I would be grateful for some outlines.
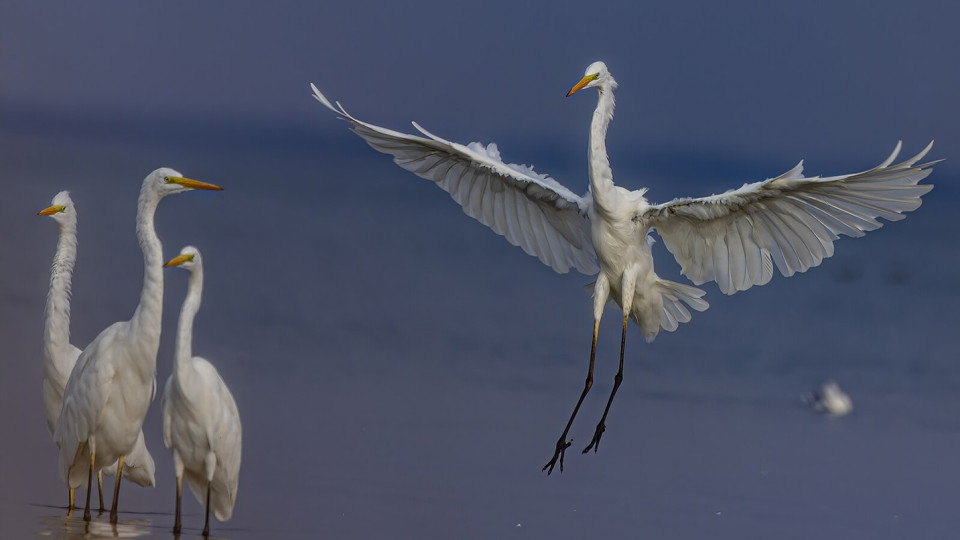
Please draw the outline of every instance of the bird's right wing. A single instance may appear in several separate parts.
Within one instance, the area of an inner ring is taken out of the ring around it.
[[[339,103],[333,104],[311,83],[315,99],[353,124],[354,131],[378,151],[392,155],[399,166],[421,177],[435,182],[460,204],[467,215],[476,219],[558,272],[565,273],[572,267],[585,274],[593,274],[599,271],[589,229],[589,219],[586,212],[588,201],[572,192],[548,176],[537,173],[531,167],[502,162],[495,143],[485,147],[479,143],[464,145],[447,141],[428,132],[417,124],[413,124],[425,137],[405,134],[360,121],[347,113]]]

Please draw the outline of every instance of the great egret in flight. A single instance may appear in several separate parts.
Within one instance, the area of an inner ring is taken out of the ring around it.
[[[585,452],[598,447],[610,406],[623,378],[623,356],[628,320],[632,318],[647,341],[652,341],[660,330],[672,331],[691,318],[688,307],[700,311],[708,308],[701,289],[661,279],[655,274],[649,232],[654,228],[681,266],[681,272],[698,285],[715,280],[723,293],[732,294],[770,281],[774,264],[785,277],[814,267],[833,254],[833,242],[841,234],[858,237],[883,225],[875,219],[900,220],[903,212],[915,210],[931,186],[917,184],[930,173],[930,162],[918,165],[933,143],[911,159],[893,165],[901,145],[880,165],[864,172],[831,177],[803,177],[802,164],[777,177],[704,198],[680,198],[663,204],[650,204],[645,197],[646,189],[631,191],[615,185],[605,146],[605,135],[613,114],[615,81],[603,62],[594,62],[567,96],[586,88],[596,88],[600,97],[591,122],[589,149],[589,190],[581,197],[531,167],[502,162],[496,144],[471,143],[466,146],[444,140],[413,123],[422,136],[404,134],[358,120],[311,85],[318,101],[353,124],[354,131],[375,149],[393,156],[399,166],[435,183],[450,194],[467,213],[561,274],[572,268],[589,275],[599,271],[594,287],[594,324],[589,366],[584,388],[544,470],[550,474],[559,460],[562,471],[568,431],[592,383],[598,328],[604,305],[610,297],[623,309],[620,364],[607,405]]]
[[[63,405],[55,432],[55,438],[60,448],[59,460],[61,474],[70,488],[79,487],[86,472],[88,487],[84,519],[89,521],[90,488],[94,471],[116,461],[118,470],[111,509],[111,522],[116,524],[119,487],[125,459],[135,447],[147,409],[156,389],[155,372],[161,325],[163,297],[162,247],[154,228],[154,215],[159,202],[166,196],[196,189],[221,190],[218,186],[185,178],[172,169],[160,168],[149,174],[143,182],[138,201],[136,230],[144,261],[144,279],[139,304],[130,320],[115,323],[104,330],[82,351],[65,387]]]
[[[202,258],[197,247],[187,246],[181,250],[180,255],[167,262],[164,266],[185,268],[189,273],[188,290],[181,311],[176,338],[174,368],[166,383],[163,396],[163,432],[165,445],[172,451],[177,483],[174,534],[181,533],[181,504],[182,480],[185,473],[191,493],[207,508],[203,536],[209,536],[209,519],[211,507],[217,520],[224,521],[231,519],[236,496],[241,458],[241,422],[235,400],[214,366],[207,360],[192,355],[192,341],[193,321],[200,307],[203,287],[203,269]]]
[[[59,238],[51,270],[50,284],[46,301],[43,340],[44,362],[43,396],[48,430],[52,438],[61,411],[65,386],[81,350],[70,343],[70,303],[72,276],[77,250],[77,211],[68,191],[62,191],[53,198],[51,206],[39,211],[38,215],[51,217],[58,224]],[[124,469],[124,477],[144,487],[155,485],[154,473],[155,464],[145,445],[141,431]],[[103,510],[102,476],[98,470],[98,493],[101,513]],[[70,487],[68,513],[72,513],[74,506],[74,490]],[[101,471],[109,474],[115,474],[116,467],[114,463]]]

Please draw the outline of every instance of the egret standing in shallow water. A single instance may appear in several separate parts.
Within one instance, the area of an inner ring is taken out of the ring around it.
[[[137,223],[137,236],[143,254],[144,278],[139,304],[130,320],[115,323],[104,330],[81,352],[65,388],[63,405],[55,432],[55,438],[60,448],[59,460],[61,475],[71,488],[79,487],[86,472],[88,488],[84,519],[90,521],[90,489],[94,472],[116,461],[117,473],[110,516],[112,524],[118,521],[117,505],[124,460],[134,449],[145,416],[156,389],[155,370],[161,327],[163,296],[163,261],[162,246],[154,228],[154,215],[160,201],[166,196],[196,189],[221,190],[218,186],[185,178],[172,169],[159,168],[144,178],[138,200]]]
[[[692,317],[688,307],[700,311],[707,309],[703,290],[659,278],[654,271],[649,232],[654,228],[681,266],[681,272],[698,285],[715,280],[723,293],[732,294],[770,281],[774,264],[785,277],[814,267],[833,254],[833,242],[841,234],[858,237],[883,225],[875,219],[900,220],[903,212],[916,209],[932,186],[917,184],[930,173],[930,163],[916,164],[927,154],[933,143],[911,159],[893,165],[901,145],[879,166],[861,173],[822,178],[802,176],[802,163],[778,177],[703,198],[681,198],[662,204],[648,204],[645,189],[630,191],[614,184],[605,145],[606,132],[613,116],[616,82],[603,62],[594,62],[566,96],[594,87],[600,96],[591,123],[589,147],[589,190],[581,197],[531,167],[502,162],[496,145],[460,144],[446,141],[413,124],[423,136],[409,135],[360,121],[332,103],[312,84],[315,99],[353,124],[353,130],[375,149],[393,156],[399,166],[435,183],[450,194],[467,213],[558,272],[565,273],[572,267],[585,274],[599,273],[594,286],[594,325],[588,372],[584,388],[544,470],[551,473],[558,461],[562,470],[569,429],[592,384],[599,322],[607,300],[611,298],[623,309],[620,362],[612,390],[591,442],[582,450],[598,449],[612,401],[623,379],[623,359],[628,320],[633,319],[648,343],[662,330],[672,331]]]
[[[72,276],[77,250],[77,211],[68,191],[61,191],[52,199],[52,205],[40,211],[38,215],[51,217],[58,224],[59,238],[51,270],[50,284],[46,302],[43,338],[44,342],[44,365],[43,396],[48,430],[52,438],[62,406],[64,389],[81,350],[70,343],[70,307]],[[124,468],[124,477],[144,487],[155,485],[154,462],[146,447],[141,430],[136,444],[127,461],[128,466]],[[98,491],[100,511],[103,511],[102,473],[98,471]],[[69,488],[68,514],[74,510],[74,488]],[[108,474],[115,474],[116,467],[115,463],[102,470]]]
[[[241,456],[242,427],[236,403],[230,391],[214,366],[204,358],[192,356],[192,338],[193,322],[201,303],[203,283],[203,269],[202,258],[197,248],[188,246],[183,248],[180,255],[166,263],[167,267],[181,267],[189,272],[188,291],[181,310],[176,337],[174,369],[165,386],[163,397],[163,431],[165,445],[172,451],[176,477],[176,499],[174,533],[181,533],[181,505],[182,483],[184,474],[195,498],[205,506],[206,513],[203,537],[209,536],[209,519],[211,507],[217,520],[224,521],[231,519],[236,497]]]

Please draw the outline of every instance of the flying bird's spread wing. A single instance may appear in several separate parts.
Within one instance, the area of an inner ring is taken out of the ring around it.
[[[572,267],[585,274],[594,274],[599,270],[589,231],[589,222],[586,212],[588,201],[572,192],[548,176],[537,173],[529,166],[503,163],[495,144],[470,143],[466,146],[448,141],[433,135],[414,123],[424,137],[405,134],[360,121],[347,113],[339,103],[332,104],[315,86],[311,86],[318,101],[353,124],[354,131],[378,151],[392,155],[399,166],[423,178],[434,181],[460,204],[467,215],[476,219],[558,272],[565,273]]]
[[[784,277],[816,266],[833,254],[833,242],[841,234],[856,237],[882,226],[877,217],[895,221],[921,205],[921,196],[932,190],[932,185],[918,185],[931,171],[932,162],[917,164],[932,148],[932,143],[911,159],[892,165],[900,150],[899,142],[890,157],[878,166],[862,173],[824,178],[802,176],[802,163],[779,177],[751,184],[721,194],[697,199],[683,198],[652,206],[635,218],[656,229],[681,266],[681,272],[698,285],[714,279],[724,293],[729,294],[767,283],[772,278],[774,262]]]

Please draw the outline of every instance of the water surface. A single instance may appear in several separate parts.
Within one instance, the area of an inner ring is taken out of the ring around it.
[[[4,537],[169,536],[175,494],[171,460],[162,443],[159,399],[143,424],[146,441],[157,462],[157,488],[122,487],[120,527],[111,529],[104,515],[89,526],[62,516],[66,492],[56,470],[56,449],[46,433],[40,401],[42,312],[56,234],[55,224],[35,215],[59,189],[69,188],[78,207],[80,244],[73,298],[73,342],[82,346],[111,322],[130,317],[139,291],[142,268],[134,231],[135,202],[142,177],[160,165],[226,187],[223,193],[190,193],[163,200],[155,222],[168,258],[188,243],[200,247],[205,257],[205,297],[195,325],[194,352],[213,361],[236,396],[244,424],[243,464],[234,519],[212,525],[213,536],[229,538],[675,538],[946,537],[960,526],[954,507],[960,472],[954,465],[960,436],[956,304],[960,294],[953,190],[936,188],[916,214],[860,239],[840,239],[836,256],[810,272],[729,297],[708,285],[709,310],[649,346],[631,331],[626,372],[599,453],[580,456],[602,411],[616,368],[620,318],[612,308],[602,324],[595,385],[574,425],[564,473],[547,477],[541,470],[583,385],[593,313],[585,275],[557,275],[469,218],[442,191],[399,169],[348,135],[298,134],[287,144],[257,144],[258,131],[212,142],[57,136],[0,131],[5,194],[0,203],[0,340],[6,352],[0,366],[0,427],[5,435],[0,461],[0,520]],[[171,371],[175,323],[185,291],[186,273],[168,270],[158,376],[162,384]],[[836,379],[854,397],[855,413],[842,419],[814,415],[799,397],[828,378]],[[714,187],[688,180],[651,186],[655,198],[708,194]],[[743,163],[738,169],[703,174],[733,186],[754,178],[758,164]],[[185,493],[185,537],[200,533],[202,507]],[[586,181],[534,154],[530,159],[580,192]],[[658,244],[660,273],[678,280],[677,268]],[[649,171],[619,171],[626,184]],[[948,181],[940,168],[929,178],[934,184]]]

